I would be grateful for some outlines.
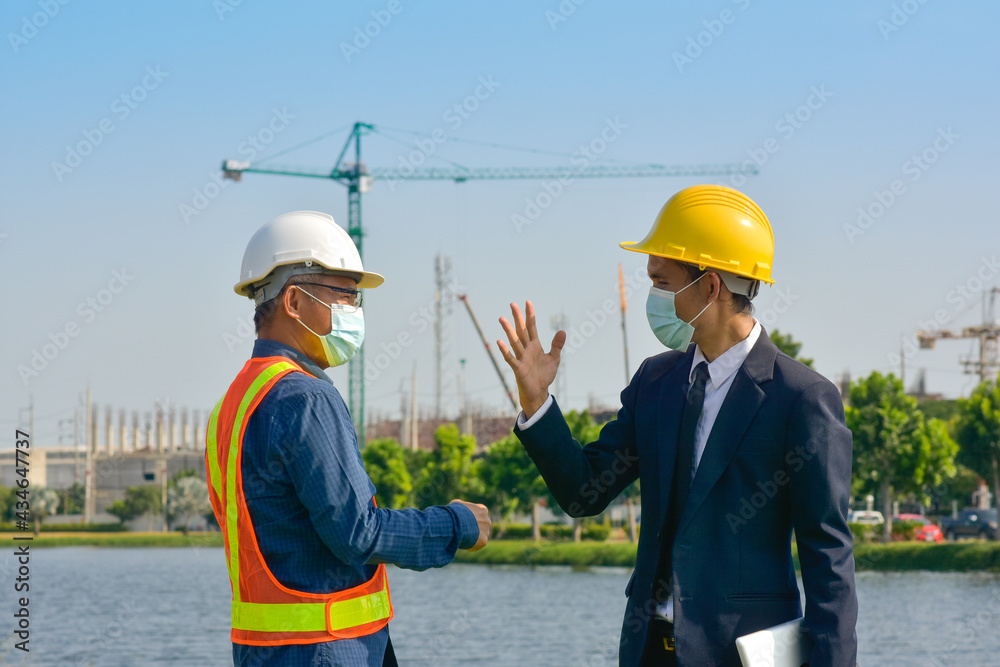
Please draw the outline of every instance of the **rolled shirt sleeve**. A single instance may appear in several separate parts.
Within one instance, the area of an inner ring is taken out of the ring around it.
[[[376,489],[365,471],[352,421],[341,396],[332,386],[322,385],[315,390],[288,397],[286,430],[280,441],[280,457],[298,497],[308,512],[310,521],[323,542],[336,557],[346,564],[389,563],[415,570],[444,566],[453,559],[457,549],[473,546],[478,539],[478,525],[471,511],[459,505],[433,507],[423,510],[410,509],[396,510],[375,507],[373,499]]]

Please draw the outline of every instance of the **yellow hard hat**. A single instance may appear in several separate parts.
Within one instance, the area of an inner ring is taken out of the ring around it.
[[[627,250],[653,255],[727,272],[750,279],[772,284],[771,273],[774,246],[773,235],[768,219],[757,205],[743,193],[728,187],[715,185],[697,185],[682,190],[669,199],[659,213],[650,232],[643,240],[636,243],[623,242],[619,245]]]

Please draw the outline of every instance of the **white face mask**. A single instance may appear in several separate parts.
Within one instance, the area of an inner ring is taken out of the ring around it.
[[[306,325],[299,318],[299,323],[320,339],[329,367],[336,367],[344,364],[351,360],[363,343],[365,335],[365,326],[362,308],[343,304],[327,304],[321,300],[300,287],[294,286],[299,290],[328,307],[331,313],[331,331],[325,335],[318,334]]]
[[[651,286],[646,305],[647,319],[654,334],[660,342],[669,348],[683,352],[687,350],[696,329],[691,325],[712,303],[707,304],[690,322],[685,322],[675,313],[675,296],[683,291],[708,274],[706,272],[680,290],[672,292]]]

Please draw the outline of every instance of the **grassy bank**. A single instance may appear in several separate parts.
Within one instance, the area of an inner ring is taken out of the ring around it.
[[[522,540],[498,540],[488,544],[486,548],[476,552],[459,551],[455,558],[456,562],[498,565],[569,565],[578,567],[595,566],[618,566],[633,567],[635,560],[636,546],[630,543],[616,542],[557,542]]]
[[[860,544],[855,547],[856,570],[861,571],[913,571],[917,570],[936,571],[985,571],[1000,572],[1000,542],[988,542],[973,541],[966,542],[931,544],[915,542],[896,542],[885,544]]]
[[[974,542],[927,544],[915,542],[895,542],[887,544],[859,544],[854,548],[857,571],[985,571],[1000,572],[1000,542]],[[455,562],[497,565],[568,565],[576,567],[607,566],[633,567],[637,548],[632,543],[586,541],[579,543],[565,541],[495,540],[479,552],[458,551]],[[192,533],[186,536],[179,532],[132,532],[120,533],[43,532],[29,543],[36,547],[81,546],[118,547],[222,547],[221,533]],[[30,533],[6,533],[0,533],[0,540],[11,545],[14,535],[23,536]]]
[[[180,532],[111,532],[107,533],[87,532],[43,532],[28,543],[35,547],[88,546],[109,547],[195,547],[200,546],[219,547],[223,545],[221,533],[215,532],[205,533],[193,532],[186,536]],[[0,533],[0,539],[9,544],[14,542],[13,536],[33,535],[29,532],[19,532],[15,533]]]

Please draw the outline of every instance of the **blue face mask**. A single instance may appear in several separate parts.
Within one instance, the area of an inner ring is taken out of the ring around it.
[[[330,367],[336,367],[344,364],[351,360],[362,344],[365,336],[365,328],[363,312],[362,308],[343,304],[327,304],[302,288],[298,289],[331,309],[331,331],[325,335],[318,334],[306,325],[299,319],[300,324],[320,339],[326,359]]]
[[[712,303],[707,304],[690,322],[685,322],[677,316],[675,309],[675,296],[708,274],[703,274],[677,292],[672,292],[651,286],[646,305],[647,319],[654,334],[666,347],[683,352],[687,350],[696,329],[691,325]]]

